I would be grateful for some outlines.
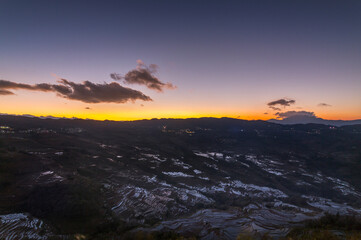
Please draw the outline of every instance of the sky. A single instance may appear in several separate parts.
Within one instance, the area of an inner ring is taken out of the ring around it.
[[[361,119],[361,0],[320,1],[274,0],[225,1],[175,0],[163,1],[61,0],[0,0],[0,114],[29,114],[37,116],[75,117],[103,120],[129,120],[159,118],[218,117],[232,117],[250,120],[257,119],[283,118],[295,114],[306,114],[327,119]]]

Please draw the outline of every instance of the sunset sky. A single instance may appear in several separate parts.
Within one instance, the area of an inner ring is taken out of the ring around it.
[[[0,0],[0,114],[29,114],[39,116],[75,117],[97,119],[126,120],[161,118],[214,117],[231,117],[245,119],[267,119],[279,117],[284,113],[291,111],[313,112],[316,116],[328,119],[361,119],[361,0],[323,1],[260,1],[256,0],[242,1],[164,1],[58,0]]]

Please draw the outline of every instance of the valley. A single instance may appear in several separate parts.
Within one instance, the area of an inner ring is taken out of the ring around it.
[[[361,181],[359,174],[361,167],[361,125],[338,127],[311,124],[303,125],[282,125],[260,121],[245,121],[234,119],[166,119],[123,122],[59,119],[44,119],[9,116],[0,116],[0,124],[3,130],[0,135],[0,238],[15,239],[25,236],[29,239],[71,239],[81,235],[90,239],[104,236],[120,238],[141,232],[174,232],[186,237],[196,236],[200,239],[235,239],[240,234],[268,234],[275,238],[285,237],[293,227],[301,225],[304,220],[319,218],[325,213],[348,215],[361,215]]]

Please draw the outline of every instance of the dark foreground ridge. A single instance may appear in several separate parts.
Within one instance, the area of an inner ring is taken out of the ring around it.
[[[0,239],[113,239],[158,239],[179,239],[183,237],[205,239],[243,239],[249,237],[256,238],[265,234],[272,238],[282,238],[291,233],[294,240],[303,234],[318,234],[317,228],[302,224],[307,220],[318,219],[328,212],[345,216],[358,216],[361,212],[361,180],[359,174],[361,170],[361,125],[337,127],[319,124],[283,125],[262,121],[249,121],[225,118],[175,119],[159,119],[128,122],[100,121],[73,119],[46,119],[0,115]],[[349,230],[338,226],[333,229],[324,227],[330,234],[346,238]],[[308,229],[290,231],[304,225]]]

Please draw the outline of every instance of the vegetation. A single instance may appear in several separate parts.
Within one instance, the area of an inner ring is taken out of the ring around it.
[[[279,240],[357,240],[361,239],[361,218],[354,216],[343,216],[338,214],[334,215],[326,213],[325,215],[318,219],[314,220],[309,220],[305,222],[303,226],[292,229],[285,237]],[[273,238],[268,235],[257,236],[244,234],[240,234],[236,240],[270,240]]]
[[[346,239],[348,240],[361,239],[361,220],[360,216],[346,216],[338,215],[326,214],[319,219],[307,221],[304,227],[296,228],[294,229],[288,234],[287,239],[294,240],[311,240],[315,239],[324,240],[339,240]]]
[[[112,221],[111,217],[103,206],[103,201],[99,185],[84,178],[78,177],[67,183],[55,183],[50,185],[36,186],[29,195],[24,207],[25,210],[34,216],[48,221],[52,223],[52,225],[61,230],[62,233],[89,233],[102,229],[107,222]]]

